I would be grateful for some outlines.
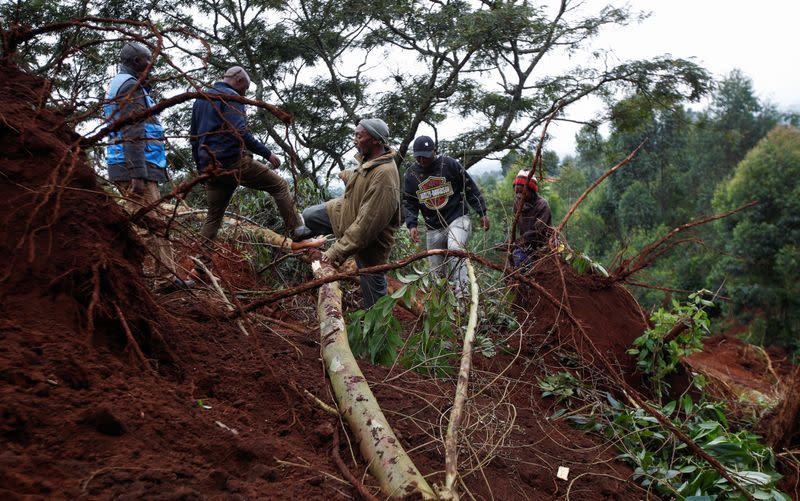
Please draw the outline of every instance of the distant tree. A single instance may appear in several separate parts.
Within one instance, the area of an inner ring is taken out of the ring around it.
[[[692,209],[694,213],[707,213],[711,207],[711,201],[717,184],[731,177],[736,165],[752,147],[782,120],[782,115],[773,107],[761,103],[756,96],[750,79],[739,70],[735,70],[718,84],[712,96],[712,101],[708,109],[699,114],[690,148],[690,155],[693,165],[683,184],[696,186],[697,192],[693,199]]]
[[[634,181],[626,190],[619,199],[619,218],[623,229],[626,233],[637,228],[643,228],[648,229],[653,227],[661,218],[657,205],[653,203],[653,195],[644,183],[639,181]]]
[[[566,204],[572,204],[585,190],[589,185],[586,174],[576,166],[574,159],[564,163],[561,168],[557,182],[555,184],[555,189]]]
[[[759,201],[756,206],[720,223],[729,255],[720,262],[718,272],[724,277],[728,293],[735,299],[734,308],[737,312],[761,312],[766,323],[766,334],[769,342],[782,342],[800,348],[796,332],[800,332],[800,215],[800,129],[788,126],[778,126],[758,143],[736,167],[733,177],[720,188],[713,203],[718,210],[729,210],[752,200]]]

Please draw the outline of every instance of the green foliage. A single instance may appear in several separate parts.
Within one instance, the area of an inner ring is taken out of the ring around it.
[[[415,292],[414,281],[419,280],[421,287],[427,290],[425,301],[425,312],[421,330],[412,333],[408,338],[401,357],[401,362],[403,366],[424,374],[439,376],[449,375],[455,372],[454,363],[458,356],[458,349],[461,333],[456,317],[457,301],[445,278],[435,278],[430,275],[415,275],[397,278],[406,284],[393,295],[401,297]]]
[[[609,276],[607,270],[600,264],[592,259],[587,255],[581,252],[575,251],[568,249],[563,254],[564,260],[574,268],[579,274],[588,273],[595,273],[607,277]]]
[[[799,346],[796,334],[800,329],[800,297],[797,293],[800,280],[800,254],[797,243],[800,238],[800,129],[793,127],[778,127],[769,133],[737,166],[732,178],[720,188],[713,204],[719,211],[730,210],[753,200],[759,201],[756,206],[719,223],[728,254],[719,264],[715,272],[726,279],[727,292],[735,298],[731,310],[736,313],[761,311],[767,323],[768,341]]]
[[[588,186],[586,173],[577,166],[574,160],[564,162],[560,169],[559,178],[555,186],[555,190],[567,205],[571,206],[585,190]]]
[[[501,340],[506,336],[512,335],[520,326],[511,311],[511,305],[513,301],[511,294],[507,289],[501,289],[499,294],[486,294],[482,296],[482,304],[479,311],[479,321],[476,333],[476,345],[484,345],[483,354],[493,353],[494,349],[489,347],[492,339]],[[489,280],[496,282],[500,277],[494,273],[490,275]],[[482,287],[481,290],[489,290],[489,287]]]
[[[574,407],[575,403],[585,401],[589,389],[586,384],[577,378],[572,373],[565,371],[561,371],[557,373],[551,374],[539,379],[538,384],[542,397],[553,397],[558,404],[562,403],[569,407]],[[563,409],[552,416],[554,418],[560,417],[563,413]]]
[[[404,343],[400,336],[402,328],[399,322],[392,314],[392,310],[398,300],[390,296],[384,296],[376,302],[370,310],[358,310],[348,315],[347,321],[348,339],[354,357],[366,357],[371,363],[390,366],[394,363],[397,357],[397,351]]]
[[[689,295],[689,303],[681,304],[673,299],[671,311],[665,311],[662,307],[652,314],[651,319],[655,326],[636,339],[633,344],[635,348],[628,350],[628,354],[638,355],[638,367],[649,378],[656,396],[660,400],[670,386],[664,379],[675,371],[682,357],[701,351],[703,347],[702,338],[709,333],[710,324],[705,308],[714,306],[712,302],[703,297],[712,293],[704,290]],[[668,341],[664,339],[680,321],[687,324],[688,328],[676,337]]]
[[[383,297],[369,311],[359,310],[348,315],[348,341],[355,357],[367,357],[370,362],[388,366],[394,364],[397,359],[399,349],[403,347],[399,362],[404,367],[426,374],[437,376],[453,374],[453,362],[458,357],[457,348],[460,335],[456,313],[457,303],[453,292],[444,279],[433,278],[430,273],[415,272],[406,275],[398,274],[397,279],[405,284],[391,295]],[[426,291],[425,314],[420,330],[413,332],[404,343],[401,337],[402,327],[391,311],[399,301],[410,307],[419,289]]]
[[[582,429],[601,434],[617,445],[621,452],[619,457],[635,467],[633,478],[645,487],[666,498],[689,499],[742,499],[741,493],[706,462],[696,456],[667,429],[642,409],[626,407],[608,394],[608,405],[595,415],[574,415],[569,418]],[[736,432],[731,430],[724,412],[724,404],[708,402],[702,399],[695,403],[688,393],[680,399],[661,406],[653,404],[656,410],[684,432],[705,451],[718,460],[755,499],[789,501],[789,497],[777,490],[776,485],[781,476],[775,469],[775,455],[770,448],[760,443],[757,436],[745,430]]]
[[[677,100],[658,101],[645,94],[635,94],[612,106],[612,129],[607,138],[600,135],[594,126],[585,126],[577,136],[578,157],[561,167],[561,177],[554,185],[565,200],[570,201],[590,183],[646,139],[638,155],[591,193],[574,214],[564,231],[571,246],[591,256],[594,261],[613,266],[620,258],[633,256],[674,228],[705,215],[726,211],[755,198],[765,201],[756,208],[716,224],[697,226],[675,238],[683,241],[635,276],[634,281],[680,290],[726,287],[722,294],[733,297],[732,305],[725,308],[744,322],[763,317],[769,320],[765,340],[791,345],[797,339],[788,333],[799,329],[800,307],[790,286],[800,283],[793,271],[798,256],[790,245],[800,240],[796,230],[796,176],[786,146],[778,156],[761,155],[769,165],[735,189],[726,188],[737,165],[777,122],[791,118],[758,101],[751,80],[736,70],[716,85],[710,106],[701,111],[688,111]],[[638,288],[632,290],[642,305],[652,310],[670,303],[671,293]],[[572,166],[586,178],[582,186]],[[715,191],[720,192],[711,206]]]
[[[350,346],[355,356],[367,358],[370,362],[385,365],[397,363],[406,368],[431,376],[444,376],[454,374],[460,354],[460,346],[463,335],[461,327],[466,317],[447,281],[421,269],[413,268],[410,273],[397,273],[397,278],[403,285],[391,295],[380,299],[370,311],[359,310],[349,315],[347,323]],[[483,298],[484,303],[473,349],[487,357],[492,357],[510,334],[520,327],[509,311],[511,302],[505,290],[501,289],[501,295],[489,295]],[[403,328],[392,313],[393,307],[399,303],[411,308],[419,292],[424,294],[425,313],[421,320],[415,323],[404,343],[401,337]],[[492,281],[498,277],[488,277]]]

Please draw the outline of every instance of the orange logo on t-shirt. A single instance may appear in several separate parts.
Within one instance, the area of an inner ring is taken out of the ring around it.
[[[416,192],[419,202],[424,204],[428,209],[435,210],[439,209],[445,206],[453,193],[452,185],[444,177],[430,176],[419,184],[419,190]]]

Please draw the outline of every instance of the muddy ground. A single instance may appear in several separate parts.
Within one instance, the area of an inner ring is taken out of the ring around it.
[[[0,317],[0,498],[14,499],[358,499],[332,458],[334,429],[343,437],[338,451],[349,469],[377,495],[379,491],[338,419],[325,412],[311,397],[333,404],[320,359],[313,293],[290,298],[258,312],[247,326],[249,337],[228,320],[215,292],[206,288],[157,294],[141,273],[146,250],[114,197],[100,186],[74,134],[58,114],[38,106],[44,83],[10,66],[0,67]],[[632,470],[616,460],[612,447],[559,421],[548,420],[554,404],[541,398],[536,377],[562,363],[572,335],[558,309],[527,291],[520,291],[517,313],[523,332],[509,341],[509,349],[491,358],[477,357],[472,400],[465,429],[470,446],[461,451],[464,488],[476,499],[542,499],[621,500],[646,498],[647,494],[628,479]],[[364,363],[362,368],[390,422],[420,470],[434,483],[443,481],[444,458],[441,443],[454,382]],[[635,386],[641,382],[624,351],[646,326],[644,317],[630,294],[622,287],[596,279],[541,270],[536,279],[556,297],[565,298],[595,344]],[[224,260],[215,267],[229,288],[256,288],[259,282],[243,262]],[[558,466],[570,467],[570,481],[556,479]],[[191,242],[175,242],[182,256],[192,252]],[[406,310],[395,310],[409,325],[415,320]],[[573,341],[566,353],[589,348]]]

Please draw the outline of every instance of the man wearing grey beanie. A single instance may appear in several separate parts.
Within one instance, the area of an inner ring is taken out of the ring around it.
[[[358,168],[345,170],[338,174],[346,186],[344,196],[304,209],[303,214],[308,236],[334,234],[337,240],[328,250],[316,256],[322,261],[338,267],[349,257],[353,255],[359,268],[384,264],[388,259],[396,232],[401,222],[399,172],[394,159],[397,153],[388,147],[389,137],[389,128],[383,120],[376,118],[362,119],[355,130],[354,144],[357,150]],[[385,273],[360,275],[365,310],[371,308],[379,298],[388,294]]]

